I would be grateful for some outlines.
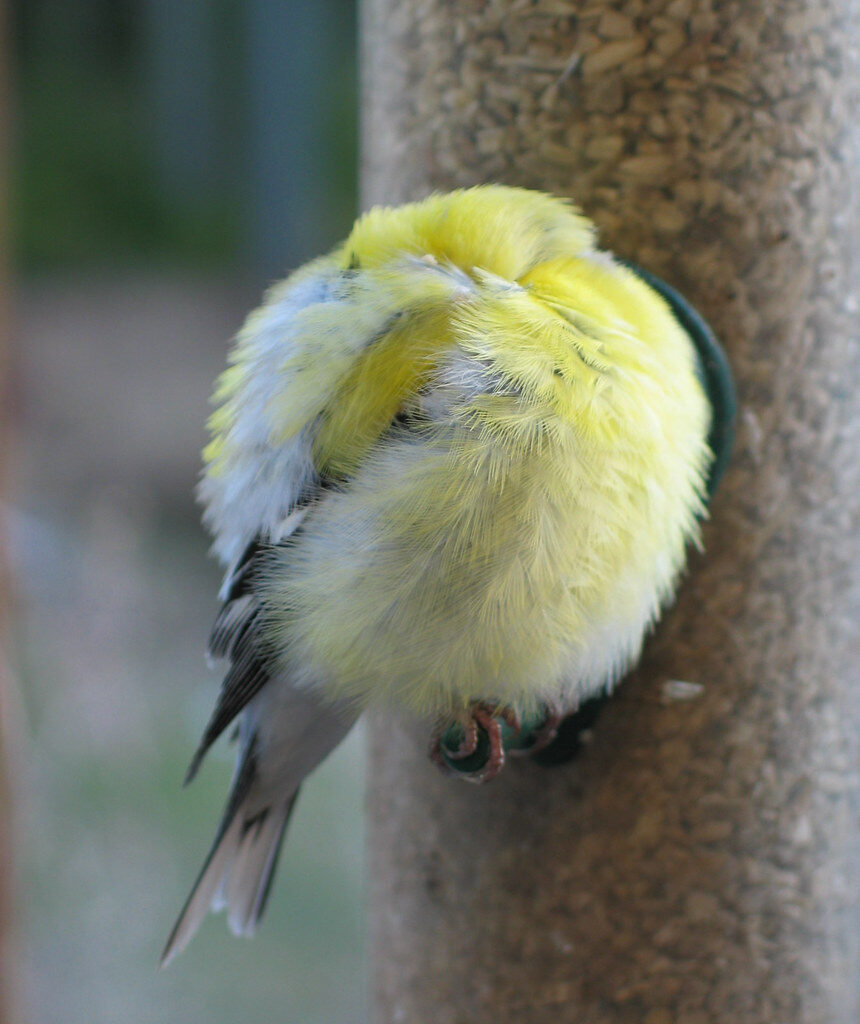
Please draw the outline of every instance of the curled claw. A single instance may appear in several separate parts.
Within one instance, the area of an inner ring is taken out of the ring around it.
[[[478,783],[486,782],[495,777],[503,767],[505,758],[505,749],[503,741],[502,720],[518,733],[520,726],[515,713],[509,708],[499,709],[487,704],[479,704],[472,707],[472,718],[475,725],[484,731],[489,740],[489,755],[483,769],[468,776],[469,780]]]
[[[541,707],[541,713],[527,729],[521,729],[516,744],[511,743],[507,745],[508,752],[516,756],[531,755],[544,749],[554,740],[565,714],[560,705],[556,703],[545,702]]]
[[[512,708],[488,702],[474,702],[469,708],[465,720],[436,730],[431,741],[429,754],[432,761],[444,771],[455,771],[470,782],[483,783],[496,776],[504,765],[506,737],[520,733],[521,725],[518,717]]]
[[[480,744],[477,725],[472,717],[466,724],[453,727],[438,727],[433,732],[428,753],[431,760],[445,773],[452,771],[450,761],[461,762],[473,757],[479,749]],[[452,739],[457,740],[457,746],[452,746]]]
[[[497,775],[503,766],[507,753],[516,756],[532,755],[545,749],[555,738],[565,712],[556,704],[543,703],[534,717],[523,723],[513,708],[486,701],[476,701],[470,705],[464,718],[457,722],[441,725],[433,732],[429,752],[430,759],[444,772],[455,772],[468,781],[480,783],[488,781]]]
[[[505,763],[505,747],[517,737],[522,729],[518,716],[513,709],[488,700],[476,700],[470,705],[464,720],[436,728],[430,743],[430,760],[445,772],[455,771],[471,782],[485,782],[499,774]]]

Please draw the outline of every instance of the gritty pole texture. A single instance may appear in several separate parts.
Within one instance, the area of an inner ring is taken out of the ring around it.
[[[427,725],[377,720],[372,739],[370,854],[374,990],[379,1024],[855,1024],[860,1018],[858,795],[860,564],[860,440],[858,58],[860,6],[851,0],[633,0],[629,2],[366,0],[363,11],[364,204],[400,202],[436,190],[497,180],[573,196],[600,229],[604,245],[671,282],[703,312],[728,350],[740,390],[737,449],[677,602],[648,643],[641,667],[619,688],[577,762],[553,770],[516,762],[484,789],[439,776],[425,760]]]

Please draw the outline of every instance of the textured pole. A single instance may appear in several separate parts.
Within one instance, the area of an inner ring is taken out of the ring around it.
[[[860,415],[858,77],[859,10],[853,0],[631,0],[627,2],[366,0],[363,14],[364,204],[397,202],[435,190],[495,180],[571,195],[600,226],[604,244],[672,283],[700,308],[728,349],[740,389],[741,419],[736,453],[675,608],[664,617],[639,669],[606,708],[578,762],[555,769],[515,763],[485,789],[438,776],[425,762],[426,725],[376,722],[372,748],[370,852],[374,987],[379,1023],[433,1024],[855,1024],[860,1018],[858,791],[860,564]],[[673,679],[699,686],[665,687]]]

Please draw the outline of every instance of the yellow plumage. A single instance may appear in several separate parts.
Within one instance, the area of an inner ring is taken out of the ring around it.
[[[702,512],[710,408],[696,376],[693,345],[660,297],[630,271],[595,249],[592,225],[564,201],[526,191],[491,185],[366,214],[343,245],[289,277],[247,321],[219,384],[200,494],[218,554],[228,569],[209,650],[231,664],[188,775],[193,777],[208,747],[240,715],[238,761],[232,791],[209,856],[164,950],[165,963],[186,945],[208,910],[226,907],[233,931],[250,935],[263,910],[280,842],[302,780],[343,737],[367,704],[397,705],[437,717],[437,737],[448,721],[462,724],[464,741],[450,754],[461,765],[478,750],[477,725],[489,738],[489,757],[472,777],[489,778],[503,765],[500,716],[536,711],[538,704],[569,710],[610,686],[638,653],[644,633],[672,593]],[[532,748],[550,738],[547,710]]]
[[[660,297],[628,270],[593,249],[593,227],[567,203],[541,194],[494,186],[437,196],[399,209],[376,209],[359,220],[343,247],[295,275],[270,296],[269,307],[282,303],[304,276],[332,282],[329,296],[294,313],[289,342],[277,367],[280,380],[262,408],[249,409],[258,319],[251,318],[220,390],[208,471],[217,476],[243,455],[236,439],[242,416],[262,417],[272,448],[309,433],[314,469],[337,484],[312,503],[296,541],[274,550],[260,584],[268,642],[287,673],[311,680],[332,697],[401,704],[420,712],[455,712],[476,698],[494,698],[523,710],[551,697],[569,705],[613,680],[638,651],[643,632],[673,590],[702,506],[709,410],[695,373],[692,345]],[[411,417],[408,428],[391,424],[404,414]]]

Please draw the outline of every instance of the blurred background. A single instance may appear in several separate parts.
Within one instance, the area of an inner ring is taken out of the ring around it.
[[[155,973],[158,953],[208,848],[230,776],[230,749],[219,745],[191,790],[181,791],[181,778],[220,684],[202,657],[219,581],[193,501],[209,393],[232,336],[268,284],[346,235],[355,212],[356,94],[354,0],[13,0],[7,11],[11,232],[6,242],[12,267],[11,468],[5,515],[14,577],[13,662],[18,684],[15,764],[21,1015],[26,1024],[277,1021],[289,1024],[359,1024],[366,1020],[362,869],[363,750],[358,731],[303,788],[266,918],[254,942],[233,939],[222,918],[210,919],[188,951],[167,972]]]

